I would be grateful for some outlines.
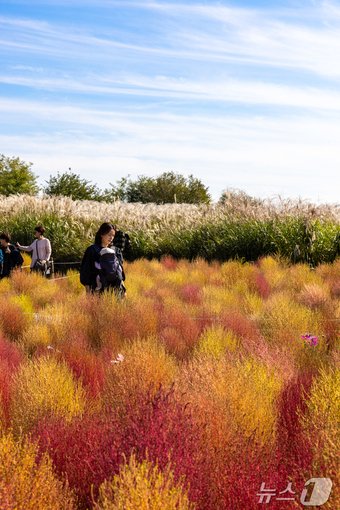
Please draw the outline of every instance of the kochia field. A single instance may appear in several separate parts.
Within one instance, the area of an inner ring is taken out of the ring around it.
[[[303,264],[292,265],[282,259],[267,256],[255,263],[187,261],[165,257],[160,262],[141,259],[126,265],[127,297],[119,302],[114,295],[88,296],[79,282],[79,274],[71,271],[63,279],[47,280],[23,270],[0,282],[0,509],[41,510],[45,509],[160,510],[254,510],[266,505],[272,510],[304,508],[303,490],[307,481],[315,477],[333,480],[332,492],[321,508],[334,509],[340,507],[340,496],[336,481],[339,474],[339,421],[340,379],[339,371],[340,261],[311,268]]]

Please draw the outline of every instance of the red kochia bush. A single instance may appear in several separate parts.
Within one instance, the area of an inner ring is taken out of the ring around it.
[[[260,271],[256,273],[255,278],[255,287],[258,293],[263,299],[267,299],[269,297],[271,290],[270,286],[264,274]]]
[[[8,424],[11,395],[12,375],[18,368],[22,360],[22,355],[17,346],[4,338],[0,337],[0,407],[3,411],[3,417],[6,423]]]
[[[174,308],[164,310],[161,316],[159,327],[159,336],[168,351],[180,359],[184,359],[188,357],[196,344],[201,331],[200,325],[183,310],[174,307]]]
[[[66,423],[63,419],[56,420],[51,419],[41,422],[34,432],[40,446],[41,453],[47,451],[52,459],[56,470],[59,476],[66,474],[70,487],[74,489],[79,499],[80,508],[88,508],[91,504],[92,499],[91,492],[91,485],[94,489],[94,495],[97,496],[97,489],[102,482],[117,473],[122,457],[121,445],[122,441],[119,424],[110,417],[106,416],[86,416],[82,419],[78,418],[71,423]]]
[[[230,330],[234,333],[241,338],[250,338],[254,339],[261,338],[261,334],[259,330],[255,324],[248,318],[240,312],[234,312],[226,313],[222,314],[221,323],[225,328]]]
[[[46,420],[40,423],[34,433],[42,451],[48,451],[59,475],[66,474],[71,488],[75,490],[80,502],[81,508],[86,508],[90,505],[92,497],[97,497],[99,485],[106,479],[111,479],[114,474],[118,472],[120,464],[134,452],[138,460],[142,460],[148,455],[150,461],[157,462],[162,470],[170,461],[177,480],[184,474],[190,483],[190,499],[205,501],[209,498],[210,485],[209,480],[209,462],[202,439],[202,429],[196,424],[191,412],[186,405],[176,400],[173,392],[166,392],[160,389],[154,397],[147,394],[141,395],[139,402],[125,408],[124,416],[111,412],[101,416],[86,416],[82,419],[77,419],[68,424],[61,420]]]
[[[235,438],[235,443],[230,446],[230,451],[226,450],[221,454],[219,471],[215,470],[215,478],[213,481],[216,493],[214,505],[210,507],[209,502],[204,508],[204,510],[209,510],[213,508],[217,510],[254,510],[260,508],[258,494],[262,482],[265,482],[266,487],[273,488],[278,487],[278,476],[275,458],[271,451],[266,450],[261,446],[251,441],[246,442],[240,438]],[[275,502],[271,502],[270,508],[277,510],[282,510],[282,507],[275,506]]]
[[[170,270],[174,270],[177,268],[178,264],[178,263],[175,259],[170,256],[163,256],[160,262],[162,266],[164,266],[165,269]]]
[[[0,360],[7,363],[9,367],[13,370],[19,366],[22,360],[22,353],[15,344],[4,338],[0,336]]]
[[[285,467],[287,476],[294,476],[300,478],[304,476],[304,472],[311,466],[312,458],[311,444],[308,437],[304,436],[299,419],[306,409],[306,400],[310,392],[314,376],[312,372],[300,373],[296,378],[288,382],[282,391],[278,404],[277,440],[278,454],[283,460],[281,465]]]
[[[86,349],[85,345],[77,344],[72,344],[68,346],[64,346],[63,351],[59,353],[59,357],[64,360],[71,370],[76,378],[80,380],[90,396],[95,397],[99,396],[104,387],[105,379],[105,365],[109,365],[109,361],[104,361],[102,357]]]
[[[209,475],[211,467],[208,463],[214,459],[209,459],[207,446],[204,441],[204,425],[199,425],[190,407],[177,398],[173,390],[167,391],[161,389],[151,399],[149,395],[142,397],[137,410],[131,407],[126,409],[127,416],[124,437],[124,448],[125,453],[134,451],[139,460],[144,459],[147,451],[150,460],[158,463],[161,469],[165,468],[170,460],[176,480],[184,475],[186,480],[190,485],[189,495],[191,500],[203,503],[207,497],[209,498],[211,485]]]
[[[266,487],[283,491],[291,477],[298,482],[309,464],[308,451],[302,450],[298,414],[304,410],[304,393],[308,391],[311,383],[311,376],[306,374],[290,382],[283,390],[279,406],[279,413],[277,445],[267,446],[257,444],[254,437],[247,438],[241,432],[219,448],[209,447],[209,430],[192,409],[185,402],[185,395],[160,388],[156,394],[147,392],[142,393],[130,404],[128,400],[123,408],[112,408],[101,416],[85,416],[67,424],[62,420],[46,420],[40,423],[35,432],[42,451],[48,451],[60,477],[64,472],[79,498],[81,508],[88,508],[97,496],[100,484],[106,479],[110,479],[117,473],[122,462],[134,452],[140,462],[147,456],[163,470],[170,460],[175,479],[185,476],[185,482],[189,487],[190,500],[196,502],[200,510],[245,510],[254,510],[258,508],[261,483],[265,481]],[[282,502],[270,500],[272,510],[281,510]]]
[[[193,284],[187,283],[182,286],[180,290],[180,296],[182,300],[193,305],[199,305],[201,304],[203,295],[201,287],[195,284]]]

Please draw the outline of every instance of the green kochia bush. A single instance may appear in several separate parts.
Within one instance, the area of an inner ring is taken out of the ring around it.
[[[331,262],[340,254],[340,225],[334,221],[317,219],[309,221],[302,217],[289,217],[283,218],[266,219],[231,217],[221,218],[214,222],[209,218],[200,220],[196,226],[183,228],[180,221],[173,225],[165,225],[160,222],[147,229],[142,226],[129,228],[128,224],[118,226],[130,233],[132,248],[128,258],[133,259],[142,257],[149,258],[159,258],[165,255],[170,255],[176,258],[194,259],[200,257],[209,260],[218,260],[222,261],[234,258],[251,262],[262,256],[273,254],[284,256],[294,262],[307,262],[314,265],[324,262]],[[18,241],[22,244],[30,244],[33,239],[33,228],[36,223],[43,223],[46,229],[46,233],[52,243],[54,257],[56,261],[79,261],[86,247],[92,242],[99,223],[91,219],[78,218],[68,214],[58,214],[54,211],[40,214],[24,212],[0,218],[0,230],[10,231],[13,241]],[[116,218],[111,218],[112,223],[116,222]]]

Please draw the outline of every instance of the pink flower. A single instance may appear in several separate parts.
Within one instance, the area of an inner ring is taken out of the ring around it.
[[[308,333],[305,334],[300,336],[302,339],[311,346],[314,347],[317,345],[318,345],[318,337]]]

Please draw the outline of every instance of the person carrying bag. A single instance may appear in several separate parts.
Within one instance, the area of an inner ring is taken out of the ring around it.
[[[36,240],[37,259],[32,269],[37,272],[43,274],[41,275],[46,276],[51,273],[50,272],[50,260],[42,259],[39,254],[39,240]]]
[[[44,234],[45,230],[42,225],[37,225],[34,230],[34,234],[36,238],[31,245],[27,246],[23,246],[16,242],[17,249],[28,252],[32,252],[32,260],[30,266],[31,271],[40,273],[47,277],[51,272],[52,264],[50,260],[51,258],[51,245],[49,239],[45,238],[43,234]]]

